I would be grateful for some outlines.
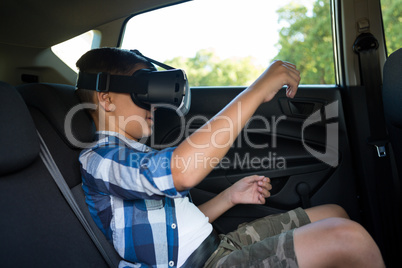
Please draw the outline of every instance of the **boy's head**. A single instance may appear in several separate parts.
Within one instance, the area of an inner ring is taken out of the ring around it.
[[[78,88],[77,93],[82,103],[93,103],[97,105],[97,109],[89,111],[93,119],[98,130],[114,131],[124,135],[129,138],[137,140],[151,135],[153,122],[151,111],[143,109],[134,104],[131,98],[130,94],[110,92],[97,92],[93,90]],[[96,74],[101,72],[105,72],[114,75],[125,75],[130,76],[136,71],[142,69],[150,68],[153,66],[146,59],[128,50],[124,50],[115,48],[101,48],[91,50],[86,53],[77,61],[76,65],[80,72],[91,73]]]

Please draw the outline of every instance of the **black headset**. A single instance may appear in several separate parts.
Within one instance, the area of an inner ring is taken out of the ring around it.
[[[186,74],[183,69],[177,69],[144,56],[137,50],[130,51],[144,58],[151,63],[155,64],[165,69],[164,71],[159,71],[155,68],[143,69],[138,70],[131,76],[117,75],[113,75],[103,72],[95,74],[79,72],[77,79],[76,87],[103,92],[129,93],[134,103],[141,108],[149,110],[152,105],[174,109],[179,115],[183,116],[187,114],[190,108],[191,100],[191,93]]]

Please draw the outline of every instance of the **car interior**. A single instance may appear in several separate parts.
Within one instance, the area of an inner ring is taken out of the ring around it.
[[[400,226],[402,210],[401,192],[402,156],[402,42],[392,53],[388,53],[380,0],[321,0],[330,4],[335,82],[331,84],[301,84],[295,99],[288,99],[284,90],[280,91],[273,100],[260,106],[252,120],[248,123],[225,157],[225,161],[211,172],[198,186],[190,191],[194,204],[202,204],[243,177],[255,174],[270,177],[273,188],[265,205],[240,205],[231,209],[212,224],[219,233],[228,233],[242,223],[299,207],[306,208],[323,204],[337,204],[343,207],[351,218],[364,226],[376,241],[388,267],[400,267],[399,255],[402,251],[402,234]],[[53,46],[92,30],[100,34],[91,47],[121,47],[127,21],[136,15],[185,4],[183,0],[55,1],[3,0],[0,4],[0,91],[5,99],[0,108],[0,142],[2,150],[0,154],[0,266],[7,267],[117,267],[120,258],[92,220],[85,203],[78,157],[84,145],[91,144],[95,131],[94,123],[83,109],[75,92],[76,73],[53,52]],[[157,149],[175,146],[216,114],[247,86],[242,85],[230,86],[201,86],[191,86],[191,109],[183,119],[172,110],[161,108],[155,112],[154,135],[147,142]],[[399,8],[395,34],[401,40],[402,15]]]

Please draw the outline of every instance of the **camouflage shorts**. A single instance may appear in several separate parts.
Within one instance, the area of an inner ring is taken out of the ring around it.
[[[216,267],[248,267],[297,267],[297,259],[294,251],[293,236],[293,229],[307,224],[311,222],[306,213],[299,208],[282,214],[268,216],[249,223],[241,224],[237,230],[226,235],[221,235],[221,242],[218,248],[207,261],[204,268]]]

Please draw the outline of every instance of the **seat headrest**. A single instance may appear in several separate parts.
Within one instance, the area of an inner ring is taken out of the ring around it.
[[[42,112],[68,146],[72,148],[82,148],[78,143],[89,143],[93,141],[95,131],[95,127],[93,121],[84,109],[83,110],[78,97],[75,93],[75,87],[70,85],[43,83],[39,83],[35,84],[26,84],[16,87],[29,107],[33,107]],[[73,108],[79,111],[72,113],[70,112]],[[67,119],[68,129],[65,128],[65,123]],[[67,115],[73,115],[73,117],[67,117]]]
[[[26,105],[20,95],[15,88],[3,82],[0,82],[0,91],[6,99],[0,107],[0,146],[1,150],[0,155],[0,175],[2,175],[14,172],[24,168],[31,164],[39,155],[39,141],[35,126]]]
[[[386,119],[393,125],[399,128],[402,128],[402,48],[390,54],[384,66],[383,73],[383,91],[382,91],[384,106],[384,111]]]

